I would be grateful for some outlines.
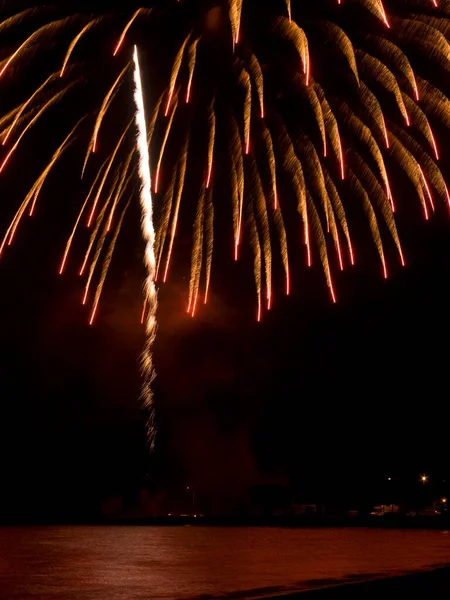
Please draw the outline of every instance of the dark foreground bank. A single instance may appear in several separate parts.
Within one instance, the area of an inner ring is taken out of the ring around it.
[[[271,594],[257,597],[285,600],[378,600],[382,598],[409,598],[431,600],[446,598],[450,597],[450,567],[440,568],[434,570],[389,578],[378,579],[366,581],[350,581],[340,585],[336,585],[317,582],[316,589],[292,593]]]

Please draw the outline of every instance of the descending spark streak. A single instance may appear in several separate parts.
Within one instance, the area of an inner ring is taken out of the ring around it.
[[[270,232],[266,200],[263,190],[260,177],[256,163],[252,160],[252,175],[254,191],[254,209],[255,217],[259,226],[259,232],[263,250],[266,286],[267,309],[270,310],[272,301],[272,254],[270,236]]]
[[[433,211],[435,210],[435,208],[433,200],[429,186],[426,178],[422,169],[420,165],[418,163],[418,168],[428,197]]]
[[[110,156],[110,159],[106,168],[95,197],[88,221],[86,226],[90,227],[95,213],[96,208],[102,192],[104,186],[118,151],[131,125],[131,121],[130,121],[119,140],[114,150]]]
[[[171,228],[169,245],[167,255],[165,269],[163,279],[164,284],[167,280],[168,272],[170,264],[176,232],[178,220],[181,199],[183,192],[185,180],[187,163],[187,156],[189,135],[187,135],[180,161],[180,164],[178,180],[178,188]]]
[[[177,108],[178,100],[176,100],[168,123],[161,147],[157,165],[155,180],[154,190],[155,194],[158,193],[161,166],[164,153],[167,142],[171,129],[176,110]]]
[[[155,277],[157,280],[160,267],[170,221],[170,217],[172,210],[174,194],[178,168],[175,168],[173,173],[171,182],[162,202],[162,208],[156,235],[155,246],[155,254],[157,258],[156,272]]]
[[[265,128],[263,132],[263,137],[267,153],[271,178],[273,201],[274,202],[273,206],[276,211],[278,207],[277,178],[276,177],[276,162],[275,157],[272,137],[268,128]]]
[[[381,15],[381,17],[387,28],[390,28],[390,26],[384,7],[382,0],[378,0],[379,8]]]
[[[39,38],[52,31],[52,30],[56,30],[65,24],[66,24],[69,19],[63,19],[51,22],[46,24],[32,33],[17,49],[4,63],[3,67],[0,71],[0,78],[2,77],[8,68],[15,59],[20,56],[23,50],[28,46],[34,43],[38,43]]]
[[[249,60],[249,70],[254,80],[255,84],[260,106],[260,114],[261,118],[265,118],[264,101],[264,84],[263,75],[260,63],[254,54],[252,54]]]
[[[242,13],[242,8],[243,0],[236,0],[237,7],[237,11],[236,34],[235,41],[236,45],[239,41],[240,33],[240,25]]]
[[[233,228],[234,256],[236,261],[238,257],[238,237],[239,233],[238,231],[240,214],[240,210],[239,187],[235,164],[231,164],[230,167],[231,189],[232,214]]]
[[[15,117],[21,108],[21,104],[20,106],[14,108],[5,115],[1,116],[0,117],[0,127],[7,126],[10,122],[14,120]],[[32,107],[28,113],[29,116],[33,110],[35,112],[33,108]],[[2,134],[4,134],[4,131],[2,131]],[[26,117],[21,117],[24,118]]]
[[[63,153],[68,149],[74,140],[73,135],[78,126],[84,120],[84,116],[74,127],[66,137],[60,146],[58,147],[50,161],[36,181],[27,195],[13,218],[13,219],[0,246],[0,256],[2,252],[6,241],[9,247],[11,245],[18,226],[29,204],[31,203],[31,208],[28,215],[32,217],[38,197],[47,177],[55,164]]]
[[[84,35],[88,31],[101,20],[99,19],[95,19],[88,22],[72,41],[68,49],[64,59],[62,67],[60,73],[60,77],[63,78],[68,63],[75,47],[79,41]]]
[[[308,207],[310,211],[310,215],[311,229],[318,247],[319,253],[328,287],[329,287],[333,303],[336,303],[336,297],[332,280],[330,267],[329,263],[326,243],[320,219],[311,196],[307,191],[307,197]]]
[[[0,23],[0,33],[8,29],[20,24],[30,16],[34,15],[36,8],[35,7],[26,9],[6,19]]]
[[[187,311],[194,318],[195,312],[203,260],[204,219],[205,191],[205,187],[202,187],[201,193],[197,205],[196,215],[194,223],[194,228],[193,245],[191,259],[191,271],[189,289],[189,302]]]
[[[326,99],[323,91],[316,82],[315,88],[322,105],[322,114],[324,119],[325,129],[327,134],[330,138],[332,147],[338,159],[340,166],[340,176],[343,181],[345,178],[345,172],[343,150],[338,124],[336,118],[329,105]]]
[[[93,324],[102,292],[104,284],[109,268],[112,258],[114,250],[116,245],[117,239],[121,229],[122,223],[129,205],[129,201],[123,210],[118,223],[109,247],[108,252],[103,264],[102,272],[100,280],[96,291],[90,318],[89,325]]]
[[[249,75],[247,71],[243,69],[241,76],[241,80],[245,88],[246,92],[244,103],[244,112],[243,116],[244,122],[244,130],[245,150],[245,154],[249,154],[250,148],[250,136],[251,122],[252,100],[251,80]]]
[[[186,103],[189,103],[191,94],[192,83],[193,79],[197,53],[197,46],[199,42],[200,38],[197,38],[191,45],[188,52],[189,60],[189,78],[186,95]]]
[[[24,201],[22,203],[15,215],[6,232],[0,245],[0,256],[2,255],[5,245],[11,245],[12,237],[10,236],[14,235],[13,227],[15,231],[18,223],[22,217],[29,203],[31,198],[31,194],[28,194]]]
[[[70,146],[73,141],[72,137],[75,130],[78,126],[82,119],[81,119],[64,140],[62,144],[56,150],[47,166],[41,175],[38,179],[35,185],[35,191],[34,191],[32,204],[29,212],[29,216],[33,216],[33,215],[38,197],[41,190],[49,173],[54,165],[59,159],[64,151]]]
[[[114,198],[109,216],[107,230],[109,231],[111,228],[113,218],[117,205],[129,184],[135,172],[135,167],[127,177],[129,166],[131,160],[134,155],[134,149],[128,158],[128,159],[122,172],[121,178],[117,187],[115,191]]]
[[[400,141],[407,146],[412,154],[418,162],[416,166],[420,166],[419,162],[422,163],[423,173],[430,177],[430,183],[436,190],[441,198],[448,200],[448,190],[441,172],[438,168],[436,164],[426,152],[424,152],[420,145],[416,142],[411,137],[406,131],[400,130],[394,126],[394,130]]]
[[[212,171],[213,167],[214,147],[215,141],[216,119],[215,114],[214,107],[215,106],[211,105],[209,114],[209,118],[210,132],[208,146],[208,162],[207,177],[206,188],[208,189],[210,185],[211,181]]]
[[[309,231],[309,223],[306,198],[306,189],[302,163],[300,161],[294,150],[292,141],[284,125],[280,122],[277,124],[281,131],[281,135],[280,139],[282,151],[284,152],[284,167],[291,177],[294,191],[297,201],[297,211],[301,216],[303,222],[304,234],[304,241],[307,248],[307,263],[310,268],[312,261]]]
[[[243,156],[243,152],[241,140],[237,123],[234,117],[231,117],[230,155],[232,159],[233,167],[233,175],[236,187],[234,196],[235,208],[233,212],[234,242],[234,259],[238,260],[239,245],[242,239],[242,221],[244,201],[244,190],[245,182]]]
[[[361,198],[364,211],[371,231],[372,237],[379,254],[382,265],[384,278],[388,278],[387,268],[385,259],[383,246],[376,215],[368,195],[358,178],[350,171],[350,178],[356,192]]]
[[[31,121],[27,125],[19,136],[9,152],[6,156],[2,163],[0,167],[0,173],[2,172],[8,161],[17,148],[21,141],[24,136],[27,132],[39,119],[49,108],[60,100],[67,91],[75,85],[74,83],[68,85],[65,89],[57,93],[42,107]]]
[[[126,36],[127,32],[135,20],[143,9],[142,8],[138,8],[125,26],[123,31],[114,51],[113,56],[116,56],[120,49]]]
[[[277,27],[282,35],[294,45],[301,59],[303,73],[306,77],[306,84],[308,86],[310,74],[308,41],[304,32],[294,21],[286,19],[285,17],[280,17],[277,23]]]
[[[430,125],[428,125],[429,129],[430,136],[432,141],[432,145],[433,147],[436,160],[439,160],[440,156],[439,157],[439,152],[435,138],[432,130]]]
[[[142,393],[144,404],[149,410],[148,431],[150,444],[153,448],[155,435],[151,384],[154,376],[153,366],[152,347],[156,332],[157,291],[155,285],[156,264],[154,251],[155,233],[153,223],[153,204],[151,192],[151,182],[149,154],[143,95],[137,48],[135,46],[134,55],[134,63],[135,67],[134,74],[135,85],[136,123],[138,134],[137,143],[139,155],[139,173],[141,181],[140,199],[142,211],[142,233],[146,244],[145,253],[145,264],[147,268],[147,277],[145,283],[145,294],[148,306],[148,310],[146,318],[146,330],[147,338],[142,357],[142,363],[144,378]]]
[[[338,137],[339,153],[340,170],[341,176],[341,180],[345,180],[345,174],[344,157],[343,153],[342,144],[340,136]]]
[[[55,74],[52,74],[46,79],[42,85],[37,88],[29,98],[19,108],[14,119],[2,141],[2,145],[5,145],[12,132],[26,109],[33,101],[36,97],[45,87],[49,83],[55,78]]]
[[[392,239],[396,245],[402,264],[404,264],[404,260],[395,222],[391,209],[390,209],[387,196],[383,192],[382,186],[368,165],[364,166],[364,162],[357,152],[352,150],[351,153],[353,160],[358,167],[361,177],[361,183],[369,196],[374,199],[378,209],[384,220],[390,232]]]
[[[91,251],[101,226],[103,222],[110,202],[116,188],[118,177],[117,173],[109,196],[96,219],[96,224],[92,232],[83,263],[79,272],[79,276],[82,276],[88,263]],[[85,289],[83,304],[85,304],[94,270],[97,262],[107,234],[110,228],[110,223],[108,222],[105,226],[100,240],[97,247],[96,252]]]
[[[262,317],[261,286],[261,270],[262,266],[261,253],[261,246],[254,214],[253,207],[250,206],[248,219],[250,228],[250,238],[254,256],[254,273],[258,307],[257,312],[257,321],[260,322]]]
[[[82,301],[83,306],[86,304],[90,288],[94,273],[106,240],[106,226],[105,226],[97,242],[94,256],[90,265],[88,277],[85,285],[85,289]],[[90,253],[104,218],[105,213],[105,209],[102,210],[98,217],[96,226],[91,236],[89,247],[88,247],[83,264],[79,273],[80,277],[82,275],[89,259]]]
[[[285,291],[288,296],[290,293],[290,281],[289,260],[287,244],[287,237],[281,210],[277,209],[278,210],[274,210],[274,220],[278,233],[281,252],[281,256],[284,268],[285,273],[286,285]]]
[[[62,261],[61,262],[59,273],[61,276],[64,271],[67,261],[68,255],[70,251],[73,240],[78,227],[85,209],[89,201],[95,186],[102,173],[108,159],[107,158],[100,168],[97,175],[83,204],[81,208],[72,231],[67,241]]]
[[[69,236],[61,263],[59,273],[59,275],[62,275],[64,271],[66,265],[69,252],[77,229],[83,214],[86,206],[89,200],[89,196],[87,196],[84,202],[76,220],[70,236]]]
[[[119,86],[121,85],[122,79],[129,67],[128,63],[116,79],[105,96],[97,117],[94,127],[93,135],[89,144],[83,167],[82,173],[84,173],[89,156],[91,152],[95,152],[97,148],[97,141],[100,128],[104,117],[109,107],[117,92]]]
[[[191,36],[191,33],[189,33],[182,44],[173,64],[168,97],[165,110],[165,115],[167,118],[175,89],[176,83],[181,66],[184,54],[184,50]]]
[[[337,190],[331,178],[326,170],[324,168],[324,173],[327,190],[333,209],[333,211],[343,231],[346,238],[351,264],[355,265],[354,255],[345,211]]]
[[[229,13],[232,31],[233,39],[233,49],[234,51],[235,45],[239,43],[240,29],[240,24],[242,12],[242,8],[243,0],[230,0],[230,6]]]
[[[207,193],[206,204],[205,226],[206,232],[206,238],[205,242],[206,258],[205,264],[206,272],[206,277],[204,303],[207,304],[210,287],[211,273],[214,239],[214,206],[212,200],[212,188],[209,188]]]
[[[149,124],[147,136],[149,148],[150,148],[151,143],[155,129],[156,125],[156,122],[158,118],[164,93],[164,91],[159,98],[157,102],[153,111],[152,117]]]
[[[322,141],[323,147],[323,156],[327,158],[327,147],[326,134],[325,121],[323,112],[322,107],[317,94],[315,90],[311,87],[306,87],[304,90],[304,94],[306,99],[310,106],[310,107],[314,114],[315,121],[318,127]]]

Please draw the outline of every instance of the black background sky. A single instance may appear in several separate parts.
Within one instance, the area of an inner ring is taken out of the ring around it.
[[[224,499],[224,506],[236,506],[251,485],[274,481],[290,484],[302,498],[350,496],[372,488],[388,474],[415,481],[421,471],[440,477],[447,469],[448,338],[450,227],[448,210],[442,208],[429,224],[420,219],[418,206],[400,226],[408,268],[394,268],[389,281],[383,281],[375,255],[364,251],[338,281],[338,305],[332,306],[320,275],[304,268],[304,257],[296,256],[297,275],[290,299],[276,293],[273,310],[260,325],[255,323],[251,275],[236,266],[219,266],[213,277],[211,302],[194,320],[185,315],[187,271],[175,266],[172,282],[160,291],[159,328],[154,350],[157,378],[154,385],[159,433],[155,456],[148,456],[145,438],[145,416],[139,405],[139,356],[145,337],[140,323],[142,267],[138,207],[134,209],[94,327],[87,326],[87,312],[80,306],[81,286],[76,275],[56,276],[57,267],[67,232],[67,207],[59,217],[53,208],[58,202],[68,206],[77,192],[65,186],[68,163],[48,186],[36,220],[25,224],[15,246],[0,261],[0,374],[1,378],[0,431],[1,477],[0,506],[6,514],[87,514],[114,493],[130,496],[146,485],[155,490],[179,489],[189,483],[201,493]],[[34,151],[26,149],[2,189],[5,206],[13,206],[28,168],[33,171]],[[408,192],[399,186],[394,195],[401,201]],[[181,239],[179,254],[190,247]],[[8,215],[1,215],[0,222],[4,227]]]
[[[148,458],[145,446],[144,417],[139,408],[138,358],[144,339],[139,323],[139,304],[130,292],[127,273],[121,275],[116,294],[108,300],[95,327],[90,329],[75,299],[74,287],[56,277],[49,263],[37,265],[32,253],[7,257],[2,263],[1,329],[2,333],[2,397],[1,412],[2,502],[27,505],[89,504],[115,492],[125,493],[140,488],[147,472],[163,486],[194,481],[197,488],[231,496],[242,494],[248,486],[282,474],[308,494],[324,487],[330,493],[342,492],[345,482],[352,490],[389,472],[415,478],[421,471],[439,473],[447,470],[448,284],[448,223],[425,225],[409,250],[409,267],[387,282],[360,271],[337,306],[329,306],[325,296],[298,289],[289,300],[282,299],[262,324],[256,325],[214,295],[210,308],[193,321],[184,314],[183,304],[161,292],[160,326],[154,354],[158,372],[155,388],[160,434],[156,457]]]

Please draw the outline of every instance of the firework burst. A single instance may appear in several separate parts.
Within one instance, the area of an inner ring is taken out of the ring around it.
[[[152,372],[151,344],[155,333],[156,278],[167,281],[184,204],[188,203],[194,220],[187,309],[193,317],[210,295],[217,197],[214,174],[220,169],[229,183],[230,223],[233,239],[232,259],[238,260],[244,241],[252,248],[257,320],[274,304],[273,270],[281,266],[285,277],[284,293],[291,293],[291,276],[299,261],[289,232],[296,229],[304,248],[304,261],[309,267],[318,259],[333,303],[338,298],[338,272],[357,261],[351,227],[365,227],[373,239],[384,277],[388,276],[388,258],[394,250],[401,265],[405,260],[394,216],[401,218],[405,202],[395,203],[390,181],[404,179],[414,192],[425,220],[430,218],[439,200],[450,205],[449,191],[438,164],[441,153],[436,129],[450,126],[450,103],[444,91],[435,86],[450,69],[450,2],[444,0],[323,0],[312,3],[284,1],[260,4],[254,0],[177,1],[140,6],[108,7],[90,12],[68,8],[38,8],[5,14],[0,24],[1,51],[0,70],[3,112],[0,116],[0,173],[16,168],[22,144],[37,144],[49,118],[58,120],[55,149],[13,217],[0,244],[0,253],[12,243],[24,217],[34,213],[48,175],[64,154],[80,155],[80,210],[61,254],[59,273],[65,272],[79,229],[85,224],[92,231],[79,274],[86,278],[83,303],[91,302],[90,323],[94,320],[128,205],[140,197],[147,272],[143,318],[149,339],[144,358],[148,375]],[[198,183],[195,208],[185,186],[188,169]],[[143,79],[152,81],[150,94],[143,93],[135,44],[141,49]],[[22,84],[31,69],[42,77],[31,86]],[[135,78],[136,124],[130,106],[133,73]],[[360,221],[347,219],[349,205],[353,215],[360,209]],[[286,227],[296,212],[299,225]],[[155,232],[151,189],[155,198]]]

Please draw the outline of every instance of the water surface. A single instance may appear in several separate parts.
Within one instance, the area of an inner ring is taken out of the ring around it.
[[[6,528],[0,531],[0,599],[5,600],[43,599],[48,600],[157,600],[199,598],[209,599],[231,595],[235,598],[252,598],[279,592],[317,587],[345,578],[362,578],[413,571],[450,563],[450,533],[437,531],[384,530],[356,528],[317,529],[186,527],[64,527]]]

